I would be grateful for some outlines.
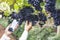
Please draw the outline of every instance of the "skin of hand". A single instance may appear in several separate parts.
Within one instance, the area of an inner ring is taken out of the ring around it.
[[[32,28],[32,22],[30,22],[26,21],[25,28],[25,30],[29,32]]]

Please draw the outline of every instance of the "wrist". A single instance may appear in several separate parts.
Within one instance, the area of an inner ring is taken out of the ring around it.
[[[29,32],[31,28],[25,28],[25,30]]]
[[[29,32],[28,28],[27,30],[26,28],[25,31]]]

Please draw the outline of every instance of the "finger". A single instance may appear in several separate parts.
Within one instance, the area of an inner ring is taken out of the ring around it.
[[[32,26],[32,22],[29,22],[29,26]]]
[[[26,21],[25,25],[28,25],[28,21]]]

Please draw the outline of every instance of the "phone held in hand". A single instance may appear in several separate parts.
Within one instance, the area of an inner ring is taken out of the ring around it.
[[[15,30],[16,26],[18,23],[18,21],[17,20],[13,20],[12,24],[11,25],[8,30],[9,31],[13,32]]]

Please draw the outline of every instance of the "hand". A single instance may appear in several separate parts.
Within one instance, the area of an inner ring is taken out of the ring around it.
[[[32,22],[30,22],[26,21],[25,28],[26,31],[29,31],[32,27]]]
[[[12,24],[8,25],[6,29],[5,30],[5,34],[9,35],[13,33],[9,31],[8,30],[11,25]]]

